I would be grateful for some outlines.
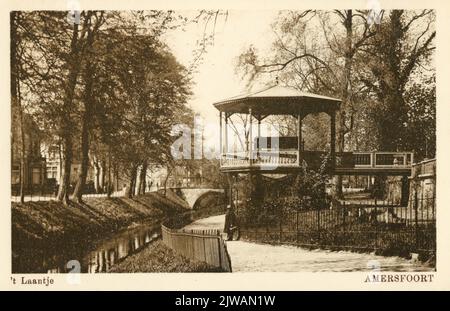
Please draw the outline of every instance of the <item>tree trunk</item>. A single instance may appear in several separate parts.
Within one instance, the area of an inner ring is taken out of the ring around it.
[[[73,148],[72,135],[74,125],[71,116],[74,94],[80,67],[79,60],[78,33],[78,24],[74,22],[71,42],[71,46],[69,64],[69,73],[68,80],[65,87],[65,95],[63,107],[64,111],[64,115],[62,119],[62,135],[64,147],[64,170],[61,183],[59,189],[57,200],[61,201],[67,206],[69,202],[70,177],[71,169]]]
[[[106,162],[105,160],[101,160],[100,165],[101,163],[101,170],[100,187],[103,194],[105,191],[106,185],[105,183],[107,171],[106,166]]]
[[[20,164],[20,202],[24,204],[25,188],[25,180],[26,176],[25,171],[25,139],[25,131],[23,119],[23,114],[21,105],[20,101],[21,101],[20,97],[17,97],[18,104],[19,108],[20,117],[20,123],[21,143]]]
[[[109,150],[108,153],[108,180],[107,197],[109,198],[111,197],[111,193],[113,188],[112,184],[111,167],[111,154]]]
[[[346,14],[346,18],[343,24],[346,30],[346,38],[344,56],[344,80],[342,90],[342,97],[343,99],[341,107],[337,114],[338,119],[337,140],[337,152],[340,153],[344,152],[345,144],[346,123],[345,123],[346,111],[352,99],[351,68],[352,70],[353,49],[352,36],[353,38],[352,23],[353,19],[352,10],[347,10]],[[334,195],[336,199],[343,199],[342,184],[342,176],[338,174],[335,178],[334,186],[335,184]]]
[[[127,197],[131,199],[134,195],[135,186],[137,174],[137,170],[138,166],[137,165],[133,165],[130,171],[130,175],[129,188],[127,193]]]
[[[72,161],[72,151],[73,147],[71,134],[64,133],[66,134],[63,137],[64,150],[63,155],[64,153],[63,166],[63,174],[57,198],[57,200],[62,202],[66,205],[70,204],[69,203],[70,178],[70,173]]]
[[[58,181],[58,185],[61,184],[62,178],[63,164],[61,160],[63,159],[62,148],[62,139],[60,136],[58,143],[58,156],[60,160],[58,166],[59,164],[59,172]]]
[[[93,111],[93,88],[95,68],[93,62],[93,54],[87,56],[87,58],[84,76],[85,85],[83,98],[84,110],[82,117],[81,149],[81,167],[77,183],[74,192],[74,196],[78,202],[82,203],[82,195],[85,187],[88,169],[89,167],[89,149],[90,145],[89,136]],[[94,31],[88,26],[87,44],[86,45],[88,52],[92,52],[92,48],[94,41]]]
[[[171,173],[171,170],[169,166],[167,168],[167,172],[164,182],[164,196],[166,196],[167,188],[167,183]]]
[[[86,123],[89,121],[83,120],[82,128],[81,155],[81,165],[80,172],[78,178],[77,184],[76,184],[73,196],[77,202],[82,203],[82,195],[85,188],[86,181],[89,164],[89,136],[87,127],[89,126]],[[88,118],[87,116],[83,116],[83,119]]]
[[[141,176],[141,185],[142,189],[141,194],[143,194],[143,196],[146,192],[147,188],[146,175],[147,177],[147,168],[146,166]]]
[[[119,191],[119,174],[117,164],[114,165],[114,170],[115,186],[115,190],[118,191]]]
[[[142,165],[139,178],[139,182],[138,193],[143,195],[144,193],[145,195],[146,185],[146,180],[147,170],[148,166],[147,161],[144,161]]]
[[[95,173],[95,179],[94,184],[96,193],[100,193],[100,167],[98,162],[97,159],[94,159]]]
[[[89,137],[89,131],[91,126],[92,104],[93,106],[92,99],[93,71],[92,64],[89,60],[86,69],[85,79],[86,83],[84,93],[84,112],[82,116],[82,122],[81,145],[81,166],[80,171],[77,183],[74,192],[73,196],[77,202],[82,203],[82,198],[83,192],[85,188],[88,169],[89,167],[89,148],[90,144]]]
[[[136,177],[136,190],[135,194],[140,195],[141,193],[141,188],[142,180],[141,178],[142,166],[141,169],[139,172],[139,176]]]
[[[19,43],[19,38],[17,32],[18,25],[21,13],[17,11],[12,11],[10,18],[10,36],[11,48],[10,52],[11,80],[10,84],[12,107],[17,107],[19,115],[20,141],[21,146],[20,155],[20,202],[24,204],[25,188],[25,133],[23,111],[20,92],[20,75],[18,61],[17,47]],[[13,161],[13,154],[12,159]]]

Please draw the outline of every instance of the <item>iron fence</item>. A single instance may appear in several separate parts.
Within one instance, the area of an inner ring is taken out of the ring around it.
[[[47,201],[56,200],[57,194],[55,193],[51,193],[44,191],[33,190],[35,191],[28,191],[24,196],[24,201],[27,202]],[[82,197],[85,198],[95,198],[108,197],[107,193],[90,193],[88,194],[83,194]],[[20,202],[20,195],[17,191],[13,191],[11,195],[11,202]],[[121,190],[110,193],[110,197],[125,197],[125,190]]]
[[[241,229],[241,237],[245,239],[269,243],[277,243],[330,248],[372,250],[382,250],[386,253],[399,254],[405,254],[411,252],[436,252],[436,223],[435,198],[413,195],[405,207],[390,201],[354,202],[338,204],[328,209],[300,209],[287,211],[280,208],[277,214],[265,215],[259,215],[259,217],[248,217],[243,210],[238,210],[238,217]]]

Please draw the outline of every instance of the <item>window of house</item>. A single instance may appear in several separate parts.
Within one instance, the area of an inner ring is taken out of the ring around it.
[[[59,151],[58,147],[53,146],[49,148],[49,159],[54,160],[54,159],[58,159],[59,157]]]
[[[32,168],[32,183],[33,185],[37,185],[40,184],[41,180],[41,169],[38,167],[34,167],[36,168]]]
[[[16,165],[15,165],[11,167],[13,168],[12,169],[11,174],[12,172],[11,179],[11,183],[14,184],[19,184],[20,182],[20,166]]]
[[[56,166],[52,166],[47,168],[47,178],[56,178],[57,176],[57,168]]]

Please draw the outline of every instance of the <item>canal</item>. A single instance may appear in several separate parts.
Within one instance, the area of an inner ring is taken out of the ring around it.
[[[139,251],[145,246],[160,237],[160,224],[153,223],[134,226],[120,231],[106,237],[91,241],[68,240],[62,245],[50,245],[44,249],[40,248],[33,248],[23,249],[13,255],[12,262],[12,273],[65,273],[69,272],[96,273],[107,272],[111,266],[130,255]]]

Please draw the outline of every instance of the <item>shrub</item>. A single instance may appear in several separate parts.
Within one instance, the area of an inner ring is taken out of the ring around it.
[[[239,207],[239,217],[241,224],[245,224],[250,226],[267,225],[272,225],[278,223],[287,213],[302,210],[319,209],[328,207],[329,202],[326,196],[325,187],[329,177],[326,172],[329,156],[322,158],[322,164],[319,169],[315,170],[306,167],[298,173],[287,177],[281,180],[266,180],[259,174],[249,174],[241,185],[239,192],[243,197],[241,200],[243,205]]]
[[[409,243],[399,240],[388,240],[382,248],[376,251],[377,256],[378,255],[387,256],[398,256],[406,258],[410,258],[411,245]]]

